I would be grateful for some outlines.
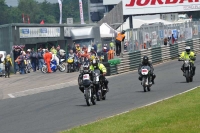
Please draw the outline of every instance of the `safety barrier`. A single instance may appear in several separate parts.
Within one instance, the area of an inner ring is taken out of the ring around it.
[[[137,69],[144,55],[147,55],[152,63],[155,64],[163,62],[167,60],[169,60],[177,58],[179,53],[180,54],[183,50],[184,51],[186,46],[190,46],[192,51],[196,52],[194,53],[199,53],[200,51],[200,38],[197,39],[189,40],[177,43],[170,46],[161,46],[153,47],[148,49],[144,49],[140,51],[137,51],[129,53],[124,53],[122,58],[120,59],[121,61],[121,63],[116,65],[110,65],[110,75],[113,75],[122,73],[132,71]]]

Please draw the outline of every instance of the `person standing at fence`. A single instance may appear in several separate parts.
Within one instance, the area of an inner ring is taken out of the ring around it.
[[[40,48],[38,52],[38,56],[39,66],[40,71],[41,70],[44,63],[44,61],[43,56],[44,52],[42,48]]]
[[[8,54],[4,60],[3,64],[5,65],[5,70],[6,74],[5,72],[5,79],[8,75],[8,78],[10,78],[10,66],[14,66],[12,65],[12,61],[10,55]]]
[[[116,43],[116,55],[119,56],[121,52],[121,42],[123,42],[125,38],[125,30],[124,30],[120,33],[118,33],[118,34],[115,41]]]

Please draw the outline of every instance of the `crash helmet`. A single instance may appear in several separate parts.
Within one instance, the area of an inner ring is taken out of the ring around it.
[[[89,63],[85,62],[83,65],[83,71],[84,73],[88,73],[89,71]]]
[[[148,64],[149,58],[146,56],[144,56],[143,59],[143,64],[147,65]]]
[[[185,49],[185,50],[189,55],[190,51],[190,46],[186,46]]]
[[[92,60],[92,65],[97,67],[98,66],[98,62],[99,62],[97,58],[96,58]]]

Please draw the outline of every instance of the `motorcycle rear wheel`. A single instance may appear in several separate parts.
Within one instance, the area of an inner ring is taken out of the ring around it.
[[[150,87],[147,87],[147,90],[150,91],[151,91]]]

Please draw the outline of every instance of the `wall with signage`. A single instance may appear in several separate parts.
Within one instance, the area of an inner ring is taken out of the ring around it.
[[[200,10],[200,0],[122,0],[123,4],[123,15],[133,15],[146,14],[163,13],[176,12],[180,12],[193,11]]]
[[[60,27],[20,27],[19,30],[20,38],[27,38],[42,37],[60,37]]]

